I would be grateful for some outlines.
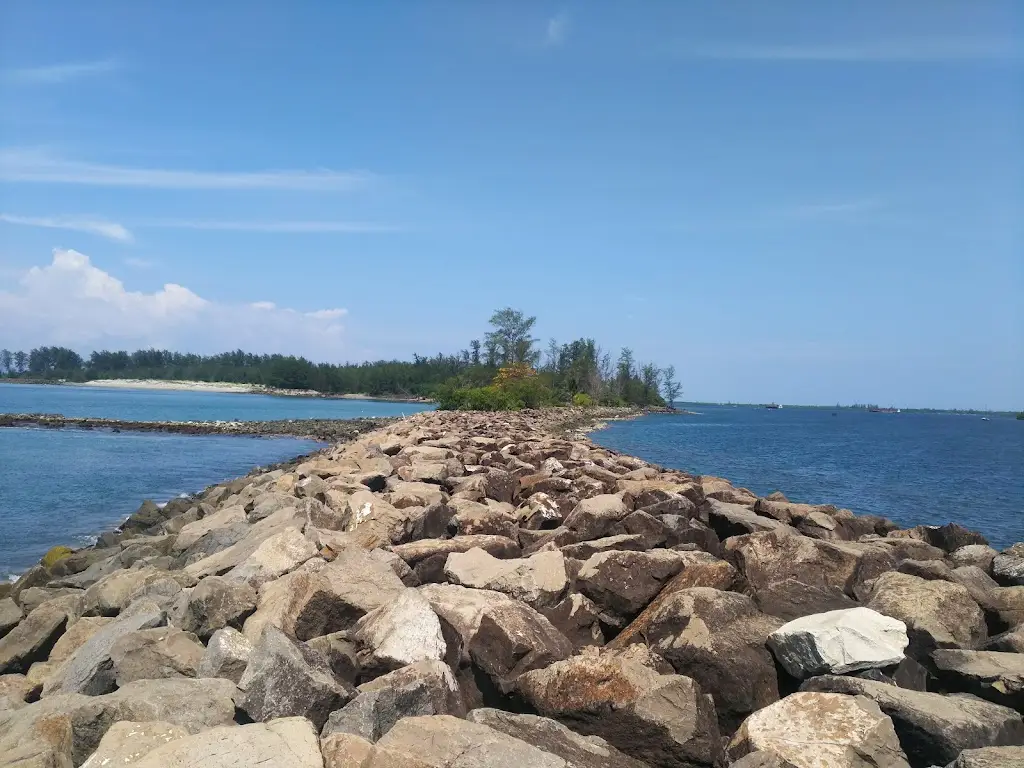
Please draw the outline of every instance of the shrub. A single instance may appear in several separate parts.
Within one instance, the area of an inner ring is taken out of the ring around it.
[[[593,405],[593,400],[587,393],[576,393],[572,399],[573,405],[586,408]]]

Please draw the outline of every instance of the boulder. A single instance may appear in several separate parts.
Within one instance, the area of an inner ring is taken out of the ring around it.
[[[558,527],[563,523],[564,516],[555,499],[547,493],[537,492],[529,496],[516,511],[520,527],[531,530],[546,530]]]
[[[1024,768],[1024,746],[1007,746],[1003,747],[993,747],[965,750],[946,768]]]
[[[166,621],[166,614],[153,603],[141,601],[134,604],[132,608],[95,632],[75,651],[61,668],[46,681],[43,692],[44,696],[59,694],[78,693],[95,696],[113,691],[116,686],[115,672],[113,668],[112,651],[118,640],[139,630],[150,629],[162,626]]]
[[[121,687],[134,680],[173,677],[197,677],[197,670],[205,650],[194,635],[169,626],[132,632],[117,639],[111,647],[110,656],[117,686]]]
[[[686,559],[682,553],[669,550],[653,550],[648,552],[620,551],[608,551],[595,554],[588,559],[577,575],[577,584],[580,591],[611,614],[622,619],[621,627],[643,610],[669,580],[683,569]]]
[[[909,642],[905,623],[866,608],[858,607],[803,617],[787,623],[769,635],[768,645],[775,657],[791,676],[801,680],[823,674],[843,674],[866,669],[896,666],[904,657],[904,652]]]
[[[449,539],[436,539],[422,540],[392,547],[392,551],[404,560],[412,569],[421,583],[439,582],[444,580],[444,569],[449,555],[456,552],[466,552],[474,548],[479,548],[498,558],[515,558],[520,556],[521,550],[517,542],[504,536],[481,535],[459,536]]]
[[[906,623],[910,643],[908,653],[924,664],[934,650],[940,648],[975,648],[987,639],[987,631],[983,612],[964,586],[945,581],[927,580],[897,572],[889,572],[876,579],[867,607]]]
[[[370,611],[390,603],[406,590],[405,586],[392,568],[361,549],[345,549],[335,559],[310,576],[301,593],[289,597],[288,624],[292,627],[296,638],[303,640],[349,628]]]
[[[722,755],[713,701],[693,679],[679,675],[663,675],[625,656],[590,655],[577,656],[522,675],[518,684],[519,693],[541,715],[556,719],[581,734],[599,736],[629,756],[654,766],[676,766],[713,765]]]
[[[647,764],[634,759],[619,751],[598,736],[582,736],[553,719],[527,714],[515,714],[496,709],[480,708],[470,712],[467,717],[470,722],[487,726],[506,735],[535,746],[545,752],[563,759],[567,768],[647,768]]]
[[[236,689],[230,681],[216,679],[196,680],[184,678],[135,681],[112,693],[99,696],[64,694],[48,697],[21,709],[0,712],[0,756],[6,757],[14,752],[15,746],[30,740],[30,734],[40,726],[46,731],[63,720],[70,725],[70,755],[74,765],[80,765],[94,752],[110,725],[120,721],[164,721],[193,733],[218,726],[232,724],[235,712],[233,698]],[[49,766],[71,765],[66,760],[66,751],[53,750],[51,745]]]
[[[209,532],[216,529],[229,527],[234,524],[247,522],[245,508],[241,505],[233,505],[221,509],[194,522],[185,525],[179,531],[172,547],[172,551],[183,552],[187,550]]]
[[[997,550],[985,544],[969,544],[952,551],[949,555],[949,559],[954,568],[966,566],[977,566],[987,573],[991,572],[993,560],[999,554]]]
[[[953,761],[962,750],[988,746],[1024,744],[1024,725],[1019,714],[1010,709],[971,697],[952,696],[909,690],[878,682],[843,676],[822,676],[806,681],[801,687],[802,691],[831,692],[871,699],[891,718],[903,749],[914,768],[924,768],[935,765],[945,765]]]
[[[755,533],[781,530],[796,533],[795,529],[778,520],[760,515],[743,505],[708,497],[701,509],[710,527],[722,541],[732,537]]]
[[[583,561],[587,560],[595,554],[612,551],[644,551],[649,548],[644,536],[640,534],[616,534],[597,539],[567,544],[561,547],[561,552],[565,557]]]
[[[485,535],[492,535],[515,539],[518,531],[518,520],[514,515],[495,507],[464,499],[453,498],[448,504],[455,512],[450,518],[447,524],[447,533],[452,536]]]
[[[182,618],[181,627],[185,630],[194,633],[204,640],[209,638],[216,630],[226,627],[241,628],[245,620],[256,608],[256,591],[249,584],[224,577],[210,576],[201,581],[192,591],[187,600],[187,607]]]
[[[136,764],[139,760],[158,747],[188,736],[188,731],[177,725],[165,722],[147,722],[121,721],[115,723],[106,731],[96,750],[83,765],[82,768],[103,768]]]
[[[149,567],[141,567],[114,571],[98,581],[86,590],[82,598],[80,614],[84,616],[115,616],[123,610],[146,585],[169,578],[173,579],[183,586],[191,586],[196,582],[181,572],[171,572]]]
[[[290,635],[295,636],[295,618],[308,590],[312,587],[315,575],[327,565],[326,561],[315,557],[291,573],[285,575],[274,581],[265,583],[258,592],[256,610],[244,623],[242,632],[251,643],[258,642],[264,627],[269,624],[273,624]]]
[[[588,647],[599,647],[605,645],[605,640],[601,625],[601,609],[592,600],[581,594],[574,592],[569,592],[555,605],[538,610],[562,634],[568,639],[576,651]]]
[[[261,640],[252,651],[248,664],[238,684],[241,694],[238,706],[254,720],[265,722],[276,718],[298,716],[308,718],[319,732],[332,711],[341,707],[352,697],[353,691],[334,676],[326,660],[313,650],[293,640],[271,624],[264,629]]]
[[[84,590],[67,587],[57,587],[53,588],[45,587],[31,587],[22,591],[19,600],[21,610],[26,614],[30,613],[37,607],[43,603],[56,598],[70,596],[80,596],[84,594]]]
[[[4,636],[20,622],[24,614],[23,609],[8,596],[0,600],[0,639]]]
[[[295,527],[289,527],[262,542],[247,559],[227,573],[227,578],[245,582],[255,590],[264,583],[292,571],[306,561],[317,555],[317,547]]]
[[[632,634],[632,642],[646,642],[656,652],[663,656],[677,673],[691,677],[715,697],[720,723],[729,732],[748,714],[777,700],[780,695],[775,665],[766,645],[767,637],[780,626],[781,621],[760,612],[750,597],[705,587],[696,587],[673,592],[662,602],[656,612],[648,616],[643,629]],[[624,647],[626,643],[615,643],[613,647]]]
[[[437,768],[565,768],[565,761],[532,745],[483,725],[447,715],[409,717],[398,722],[376,745],[377,749],[370,765],[374,768],[378,765],[377,755],[381,749],[388,755],[404,755],[402,762],[384,762],[381,767],[396,768],[415,765],[415,761]]]
[[[1021,625],[1012,630],[1005,632],[993,637],[983,646],[983,650],[999,651],[1015,653],[1024,653],[1024,622]]]
[[[447,650],[445,641],[442,635],[440,622],[430,605],[415,589],[406,589],[390,602],[368,613],[358,621],[352,634],[353,639],[362,647],[359,657],[360,666],[372,675],[394,670],[419,661],[444,659]]]
[[[751,715],[741,726],[730,742],[728,749],[729,757],[735,760],[758,751],[769,753],[799,768],[907,768],[908,762],[893,727],[893,722],[870,700],[833,693],[795,693]]]
[[[933,652],[933,661],[936,669],[939,684],[944,690],[969,693],[1001,705],[1024,712],[1024,654],[989,651],[975,651],[952,649],[940,649]]]
[[[259,766],[263,768],[322,768],[323,764],[316,733],[308,720],[296,717],[288,717],[264,723],[256,723],[234,727],[219,727],[170,742],[153,750],[135,764],[136,768],[236,768],[240,766]]]
[[[17,673],[0,675],[0,710],[20,708],[26,706],[26,700],[33,690],[33,686],[24,675]]]
[[[992,563],[992,574],[999,583],[1005,586],[1024,586],[1024,542],[1019,542],[994,557]]]
[[[572,645],[545,617],[525,604],[510,599],[490,606],[482,613],[476,631],[464,646],[475,665],[486,673],[498,689],[505,693],[510,692],[519,676],[528,671],[543,668],[555,661],[567,658],[572,652]]]
[[[408,507],[424,507],[443,503],[447,500],[447,496],[439,486],[427,483],[399,482],[394,485],[386,496],[386,500],[390,502],[394,507],[400,509]]]
[[[580,540],[587,540],[600,538],[610,534],[615,525],[632,511],[626,504],[621,494],[600,494],[580,501],[564,521],[564,526],[577,534]]]
[[[358,658],[358,648],[355,642],[350,639],[350,634],[347,630],[314,638],[307,641],[307,645],[322,656],[328,663],[336,677],[349,684],[355,685],[360,675],[360,666]]]
[[[445,576],[449,582],[467,587],[499,591],[539,609],[552,606],[560,600],[569,586],[563,554],[559,552],[540,552],[524,559],[498,559],[478,547],[467,552],[450,554],[445,564]]]
[[[25,617],[0,639],[0,673],[21,672],[27,671],[33,662],[45,660],[56,642],[65,631],[69,620],[69,609],[59,600],[52,603],[44,603]]]
[[[231,627],[223,627],[212,634],[196,670],[196,677],[208,677],[229,679],[237,684],[243,675],[254,647],[243,634]]]
[[[341,709],[332,713],[324,727],[322,734],[324,738],[334,733],[349,733],[357,735],[371,742],[376,742],[402,718],[429,715],[451,715],[462,718],[466,712],[459,685],[449,667],[440,660],[417,662],[380,677],[359,687],[358,694]]]
[[[431,768],[431,765],[409,754],[380,747],[355,734],[336,732],[323,737],[320,744],[325,768]]]

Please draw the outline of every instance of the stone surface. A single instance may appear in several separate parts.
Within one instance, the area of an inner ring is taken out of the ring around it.
[[[291,717],[235,727],[218,727],[168,743],[150,752],[136,763],[137,768],[237,768],[241,766],[258,766],[262,768],[322,768],[323,764],[316,733],[305,718]]]
[[[415,572],[421,583],[427,583],[444,581],[444,567],[450,554],[457,552],[466,552],[474,548],[480,548],[497,558],[513,558],[521,556],[521,549],[517,542],[506,537],[480,534],[471,536],[458,536],[448,539],[434,539],[422,540],[396,546],[392,548]]]
[[[546,753],[562,758],[568,768],[646,768],[647,764],[634,759],[616,749],[599,737],[581,735],[552,719],[528,714],[515,714],[496,709],[480,708],[470,712],[466,718],[471,722],[481,724],[537,747]]]
[[[192,591],[188,598],[187,607],[181,622],[181,627],[205,640],[219,629],[229,626],[237,629],[241,628],[246,618],[255,610],[257,595],[253,587],[243,581],[235,581],[225,577],[209,576],[201,581]]]
[[[977,566],[987,573],[991,571],[993,560],[1000,553],[992,547],[984,544],[970,544],[959,548],[950,553],[948,558],[954,568],[966,566]]]
[[[69,618],[67,609],[58,603],[43,604],[23,619],[0,639],[0,673],[19,672],[27,671],[33,662],[46,659],[51,649],[66,629]]]
[[[146,722],[120,721],[112,725],[103,736],[96,750],[83,765],[82,768],[113,768],[117,766],[134,765],[143,757],[158,747],[188,736],[188,732],[182,727],[166,722]]]
[[[359,620],[351,636],[362,648],[359,657],[360,666],[365,670],[372,670],[378,674],[400,668],[418,661],[444,659],[447,648],[441,629],[440,621],[427,600],[414,589],[406,589],[390,602],[368,613]]]
[[[246,637],[237,630],[230,627],[218,629],[210,638],[196,670],[196,677],[208,677],[229,679],[237,684],[242,677],[254,647]]]
[[[1024,543],[1018,543],[995,556],[992,562],[992,574],[997,581],[1005,586],[1024,586]]]
[[[309,719],[319,732],[332,711],[341,707],[352,697],[353,691],[335,678],[327,662],[316,652],[296,642],[275,627],[268,625],[251,655],[247,667],[238,684],[241,694],[238,704],[253,720],[265,722],[276,718],[299,716]]]
[[[933,656],[939,684],[945,690],[969,693],[1001,705],[1024,711],[1024,654],[989,651],[976,651],[946,649],[934,651]]]
[[[4,636],[20,622],[24,613],[20,606],[10,597],[5,597],[0,600],[0,639]]]
[[[632,511],[626,504],[621,494],[601,494],[580,501],[564,521],[564,526],[578,534],[580,540],[597,539],[612,533],[615,525]]]
[[[263,584],[293,570],[317,554],[317,547],[295,527],[287,527],[282,531],[263,541],[251,555],[227,574],[228,578],[245,582],[255,590]]]
[[[799,618],[787,623],[768,636],[768,645],[775,657],[790,675],[799,680],[823,674],[844,674],[849,672],[897,665],[904,657],[904,651],[909,643],[904,622],[862,607],[857,607]]]
[[[173,677],[196,677],[198,667],[205,650],[194,635],[169,626],[132,632],[117,639],[111,647],[110,657],[117,686],[122,687],[133,680]]]
[[[922,662],[927,661],[934,650],[940,648],[975,648],[987,639],[987,631],[983,612],[964,586],[944,581],[929,581],[903,573],[890,572],[882,575],[875,582],[868,608],[903,621],[907,627],[910,644],[907,653]]]
[[[767,752],[787,761],[798,768],[906,768],[908,764],[890,719],[871,700],[831,693],[795,693],[753,714],[744,722],[729,744],[728,751],[730,757],[736,759],[757,751]]]
[[[967,750],[963,751],[954,762],[950,764],[949,768],[1024,768],[1024,746],[1006,746],[1004,747],[991,747]]]
[[[864,696],[875,702],[892,720],[905,753],[914,768],[926,768],[933,765],[945,765],[953,761],[962,750],[988,746],[1024,744],[1024,725],[1019,714],[1010,709],[971,697],[952,696],[908,690],[883,683],[843,676],[822,676],[806,681],[800,690],[839,693],[854,696]]]
[[[662,675],[625,655],[578,656],[523,675],[518,684],[519,693],[540,714],[560,721],[578,733],[599,736],[632,758],[657,766],[713,765],[722,755],[713,701],[693,679],[679,675]]]
[[[595,554],[586,561],[577,576],[577,583],[581,592],[607,611],[623,620],[623,625],[631,620],[645,608],[669,580],[683,569],[687,559],[680,553],[669,550],[653,550],[648,552],[611,551]]]
[[[409,754],[387,749],[376,745],[354,734],[337,732],[330,734],[321,739],[321,750],[324,762],[324,768],[431,768],[430,764],[424,762]]]
[[[561,599],[569,585],[563,554],[559,552],[540,552],[523,559],[498,559],[478,547],[463,553],[453,553],[448,556],[445,567],[445,576],[449,582],[471,588],[495,590],[527,603],[536,608],[551,607]]]

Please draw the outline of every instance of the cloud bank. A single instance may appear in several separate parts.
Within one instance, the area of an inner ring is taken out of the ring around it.
[[[205,299],[180,284],[169,283],[151,293],[128,290],[122,281],[92,264],[88,256],[73,250],[55,249],[50,265],[33,267],[25,272],[12,290],[0,290],[0,325],[4,330],[4,346],[15,349],[46,345],[63,345],[83,351],[106,348],[114,349],[154,347],[205,353],[212,353],[239,348],[258,353],[282,353],[303,355],[316,360],[341,360],[344,355],[343,309],[332,308],[306,312],[278,307],[270,302],[227,304]]]

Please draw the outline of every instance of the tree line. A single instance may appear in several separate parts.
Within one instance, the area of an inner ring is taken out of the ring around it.
[[[609,404],[659,405],[677,400],[682,391],[672,366],[662,369],[652,363],[637,361],[629,348],[622,349],[615,358],[589,337],[561,344],[552,339],[543,353],[532,333],[536,319],[510,307],[496,311],[490,319],[490,330],[456,354],[439,353],[431,357],[414,354],[412,360],[386,360],[341,364],[315,363],[303,357],[283,355],[258,355],[238,350],[215,355],[203,355],[151,349],[132,352],[101,350],[84,357],[70,347],[46,346],[25,351],[0,350],[0,376],[15,379],[82,382],[99,379],[130,378],[242,383],[283,389],[315,391],[326,394],[364,394],[379,396],[444,398],[452,393],[496,387],[502,392],[520,388],[531,404],[553,404],[573,401]],[[505,405],[523,402],[512,397]]]

